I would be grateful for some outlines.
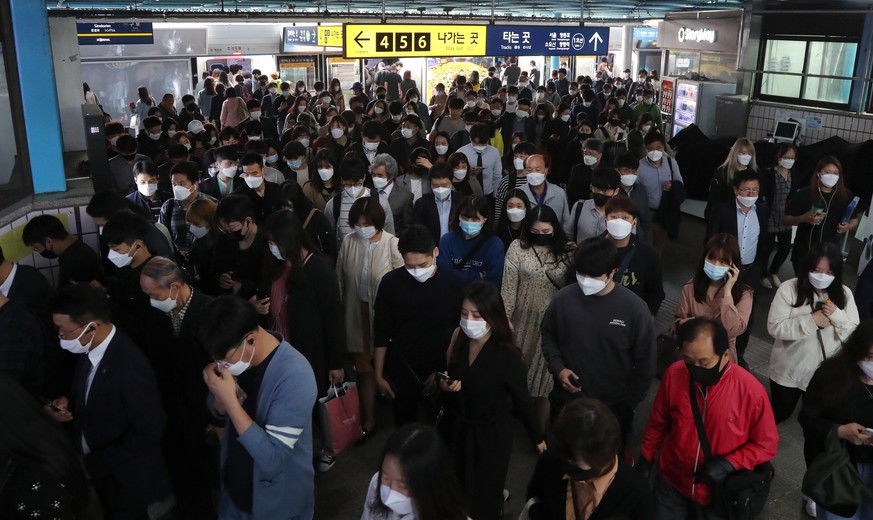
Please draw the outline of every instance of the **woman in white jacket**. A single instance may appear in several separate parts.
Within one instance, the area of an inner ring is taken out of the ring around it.
[[[830,242],[816,244],[808,253],[804,260],[803,276],[784,282],[776,292],[768,315],[768,331],[775,339],[770,358],[770,378],[771,402],[777,424],[790,417],[814,373],[823,360],[836,354],[860,321],[858,313],[851,290],[842,284],[843,261],[839,248]]]
[[[336,267],[344,309],[347,352],[352,353],[354,357],[361,408],[361,424],[366,436],[371,433],[375,424],[375,387],[372,344],[372,334],[373,306],[379,285],[383,276],[392,270],[405,265],[398,249],[398,238],[384,230],[386,214],[378,200],[371,197],[361,197],[351,205],[347,220],[353,224],[353,231],[344,237],[338,256]]]

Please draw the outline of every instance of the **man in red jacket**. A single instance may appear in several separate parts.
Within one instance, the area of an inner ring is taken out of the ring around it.
[[[727,332],[719,322],[696,317],[680,326],[677,332],[684,359],[668,368],[658,391],[645,433],[642,449],[642,467],[650,467],[659,451],[658,472],[659,476],[655,491],[660,520],[686,519],[691,511],[697,510],[697,518],[713,519],[717,517],[710,508],[713,484],[719,484],[733,471],[748,470],[773,458],[777,452],[778,434],[773,414],[765,389],[751,373],[729,361]],[[696,428],[690,400],[691,380],[695,381],[693,387],[713,457],[706,462]]]

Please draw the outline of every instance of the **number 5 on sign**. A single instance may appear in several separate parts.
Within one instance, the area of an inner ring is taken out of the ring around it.
[[[370,24],[345,24],[343,32],[343,56],[348,59],[455,56],[484,56],[486,52],[485,38],[487,26],[467,25],[458,25]]]

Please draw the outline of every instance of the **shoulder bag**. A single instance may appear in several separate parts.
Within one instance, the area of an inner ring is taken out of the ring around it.
[[[802,482],[802,492],[820,507],[836,515],[847,517],[854,516],[860,504],[873,501],[873,493],[860,477],[856,468],[838,436],[836,426],[829,431],[826,439],[824,451],[817,455],[807,469]]]
[[[754,518],[761,513],[768,497],[775,470],[771,463],[768,461],[758,465],[752,470],[740,470],[728,475],[722,483],[717,486],[712,486],[712,507],[715,513],[729,520],[746,520]],[[689,396],[696,427],[705,462],[711,460],[713,456],[704,427],[703,420],[695,394],[695,385],[694,380],[690,379]]]

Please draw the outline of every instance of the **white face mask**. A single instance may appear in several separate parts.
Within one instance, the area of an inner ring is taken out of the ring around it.
[[[820,181],[823,186],[830,188],[832,188],[838,183],[840,175],[836,174],[832,174],[820,174]]]
[[[381,115],[384,111],[384,109],[380,107],[374,107],[374,113],[377,115]]]
[[[513,164],[517,171],[524,169],[524,167],[525,159],[519,158],[514,158],[513,160]]]
[[[623,98],[617,98],[616,101],[619,108],[623,107],[625,104],[626,100]]]
[[[252,189],[257,189],[262,185],[264,181],[263,177],[257,176],[246,176],[244,179],[248,187]]]
[[[153,140],[159,140],[161,135],[161,133],[148,133],[148,137]]]
[[[592,106],[593,102],[591,101],[583,101],[583,103],[582,103],[585,108],[588,108]]]
[[[595,278],[587,277],[577,273],[576,276],[578,284],[585,295],[588,296],[596,294],[603,290],[608,285],[608,281]]]
[[[446,154],[448,150],[448,146],[446,145],[436,145],[435,148],[437,154],[442,155]]]
[[[835,276],[823,273],[809,272],[808,277],[809,281],[812,286],[817,289],[822,290],[828,289],[835,279]]]
[[[297,140],[301,145],[305,147],[309,147],[310,143],[310,139],[308,138],[301,138]]]
[[[330,131],[331,135],[334,139],[338,139],[342,137],[344,134],[344,130],[341,128],[332,128]]]
[[[453,177],[458,180],[463,180],[467,175],[467,170],[465,169],[460,169],[458,170],[454,170],[453,173]]]
[[[491,109],[491,112],[493,116],[500,116],[502,112],[500,109]]]
[[[738,155],[737,156],[737,160],[740,165],[747,166],[749,165],[753,157],[749,154],[740,154]]]
[[[254,111],[250,112],[250,117],[251,119],[256,121],[260,119],[261,113],[260,111]]]
[[[466,107],[469,108],[474,108],[476,105],[476,101],[474,100],[468,100],[466,103]]]
[[[186,149],[190,151],[192,147],[193,146],[189,143],[183,143],[183,147],[184,145]]]
[[[651,125],[645,125],[641,127],[641,132],[644,134],[648,134],[652,127]]]
[[[522,208],[508,208],[506,212],[508,217],[509,221],[515,223],[520,222],[525,219],[526,214],[526,210]]]
[[[484,145],[472,145],[472,148],[477,152],[482,152],[485,150],[486,146]]]
[[[306,106],[302,105],[298,105],[297,110],[298,113],[302,113],[306,110]]]
[[[117,141],[120,136],[114,136],[110,138],[109,141],[112,146],[116,146],[117,142]]]
[[[544,173],[531,172],[526,175],[527,179],[529,185],[534,187],[542,185],[545,181],[546,177]]]
[[[873,361],[868,361],[862,360],[857,363],[858,366],[867,377],[873,379]]]
[[[507,99],[508,102],[513,102],[517,101],[517,96],[512,95],[508,95],[506,99]]]
[[[174,199],[179,200],[185,200],[192,194],[192,190],[182,186],[173,186]]]
[[[253,346],[248,345],[248,343],[244,342],[241,349],[240,360],[226,367],[228,371],[232,376],[237,377],[247,370],[250,366],[255,352]],[[249,357],[248,361],[243,361],[247,345],[251,347],[251,354]]]
[[[489,333],[490,329],[484,320],[475,320],[461,319],[459,324],[461,329],[468,338],[475,340],[480,339]]]
[[[363,186],[351,186],[344,188],[344,192],[350,197],[356,199],[360,195],[364,188]]]
[[[333,178],[334,172],[335,171],[331,168],[318,168],[317,171],[322,181],[327,181]]]
[[[362,145],[365,150],[368,151],[372,152],[377,151],[378,148],[380,143],[378,142],[363,142]]]
[[[525,110],[518,110],[516,113],[516,117],[520,119],[523,119],[528,117],[528,112]]]
[[[385,178],[379,177],[375,177],[375,176],[372,178],[374,186],[377,190],[380,190],[386,187],[389,183],[387,179]]]
[[[261,136],[257,135],[251,135],[253,136],[248,136],[248,141],[252,141],[254,142],[259,141],[263,138]]]
[[[276,259],[280,261],[284,261],[285,259],[280,250],[278,245],[274,243],[269,243],[268,246],[271,253]]]
[[[77,338],[69,340],[59,338],[59,341],[61,348],[73,354],[82,354],[87,352],[90,350],[93,340],[93,335],[86,345],[82,345],[79,340],[87,333],[92,332],[93,322],[89,322],[83,329]]]
[[[434,195],[437,200],[443,201],[447,200],[451,192],[451,188],[443,187],[432,188]]]
[[[583,163],[588,166],[592,166],[596,164],[598,160],[598,158],[594,156],[588,155],[584,155],[583,158]]]
[[[409,100],[409,102],[414,103],[416,103],[420,100],[416,97],[410,97]]]
[[[208,140],[208,142],[211,146],[212,145],[217,141],[217,138],[214,136]]]
[[[110,249],[108,253],[107,258],[109,260],[118,268],[122,268],[131,264],[132,260],[132,256],[129,254],[134,251],[132,247],[128,254],[123,254],[119,253],[114,250]]]
[[[737,200],[739,204],[748,208],[754,206],[758,198],[757,196],[752,197],[742,196],[737,196]]]
[[[631,187],[636,183],[638,176],[634,174],[627,174],[625,175],[621,175],[620,178],[622,185],[626,187]]]
[[[409,139],[414,135],[414,131],[410,128],[402,128],[401,131],[401,136],[405,139]]]
[[[355,226],[354,230],[358,235],[358,236],[364,240],[368,240],[375,236],[377,232],[375,226]]]
[[[172,138],[177,132],[173,130],[168,130],[167,133],[168,137]]]
[[[781,159],[780,161],[780,165],[784,168],[789,170],[793,167],[795,163],[795,159]]]
[[[562,114],[560,117],[560,119],[564,122],[568,122],[570,119],[570,114]]]
[[[422,283],[428,280],[432,277],[436,270],[436,263],[434,262],[431,266],[423,268],[406,268],[409,274],[415,278],[418,282]]]
[[[412,501],[410,497],[402,494],[385,485],[380,485],[380,496],[383,504],[394,512],[401,516],[410,515],[413,511]]]
[[[623,219],[611,219],[606,222],[607,233],[615,240],[622,240],[631,234],[633,226],[633,224]]]
[[[231,166],[233,167],[223,168],[222,167],[221,172],[225,177],[229,178],[232,178],[236,176],[237,172],[237,166]]]
[[[663,152],[659,150],[653,150],[648,152],[647,153],[647,158],[653,162],[657,162],[661,160],[663,156]]]
[[[158,300],[150,298],[150,306],[164,313],[168,313],[174,309],[177,305],[176,299],[172,295],[172,289],[167,299],[163,300]]]
[[[209,228],[207,227],[196,226],[192,224],[189,224],[189,229],[193,236],[198,239],[202,238],[209,232]]]
[[[147,184],[138,184],[137,187],[138,191],[145,197],[150,197],[156,193],[158,189],[158,184],[145,183]]]
[[[400,122],[400,121],[402,118],[402,114],[394,114],[390,117],[392,117],[392,121],[396,122]]]
[[[576,90],[571,90],[573,89],[567,91],[570,96],[574,96],[579,92]]]

